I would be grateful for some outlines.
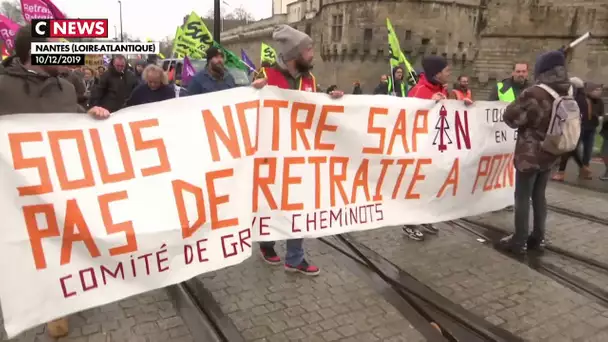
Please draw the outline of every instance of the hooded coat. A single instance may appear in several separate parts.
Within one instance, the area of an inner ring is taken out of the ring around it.
[[[139,83],[139,81],[133,72],[127,70],[123,73],[117,71],[114,67],[110,67],[100,78],[99,82],[93,89],[89,103],[92,106],[99,106],[104,108],[111,112],[117,111],[121,109],[132,92]]]
[[[26,113],[85,113],[84,109],[77,102],[76,92],[74,86],[68,81],[60,77],[56,77],[40,72],[35,72],[24,67],[16,57],[9,57],[3,61],[0,70],[0,115],[4,115]]]
[[[503,117],[505,122],[509,127],[517,129],[518,133],[514,156],[514,166],[518,171],[523,172],[545,171],[551,168],[560,157],[544,150],[540,144],[544,141],[551,117],[554,99],[549,93],[539,87],[532,86],[523,91],[506,109]],[[546,84],[561,96],[567,95],[571,85],[565,66],[556,66],[537,75],[536,82]]]

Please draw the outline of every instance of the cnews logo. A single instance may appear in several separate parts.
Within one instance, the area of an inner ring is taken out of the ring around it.
[[[32,36],[36,38],[108,38],[108,19],[32,19],[32,25],[33,29]]]

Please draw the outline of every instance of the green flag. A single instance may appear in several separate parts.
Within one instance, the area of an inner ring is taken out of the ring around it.
[[[224,65],[228,68],[235,68],[240,69],[245,71],[249,71],[248,67],[245,64],[239,57],[232,52],[230,50],[226,49],[216,42],[214,42],[214,46],[221,50],[223,52],[224,58]]]

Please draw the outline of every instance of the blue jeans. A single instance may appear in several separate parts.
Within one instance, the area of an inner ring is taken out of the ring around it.
[[[303,239],[291,239],[286,241],[286,250],[287,248],[285,259],[285,263],[292,266],[298,266],[304,259]],[[260,242],[260,248],[264,249],[265,248],[274,248],[275,244],[275,241],[268,242]]]
[[[596,131],[594,127],[594,129],[586,129],[581,131],[580,142],[582,146],[582,156],[581,161],[584,166],[589,166],[591,159],[593,151],[595,140]]]

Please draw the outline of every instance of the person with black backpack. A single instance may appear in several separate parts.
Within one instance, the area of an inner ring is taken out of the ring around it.
[[[580,108],[573,96],[573,88],[568,77],[565,54],[560,51],[551,51],[538,56],[534,70],[535,85],[524,90],[506,109],[503,117],[506,124],[510,127],[519,130],[513,159],[516,170],[515,183],[514,234],[501,240],[496,247],[505,251],[518,255],[524,254],[527,250],[542,250],[544,246],[547,205],[545,193],[552,166],[557,162],[561,155],[569,153],[575,149],[580,138],[581,128]],[[533,231],[529,233],[530,200],[533,206]]]

